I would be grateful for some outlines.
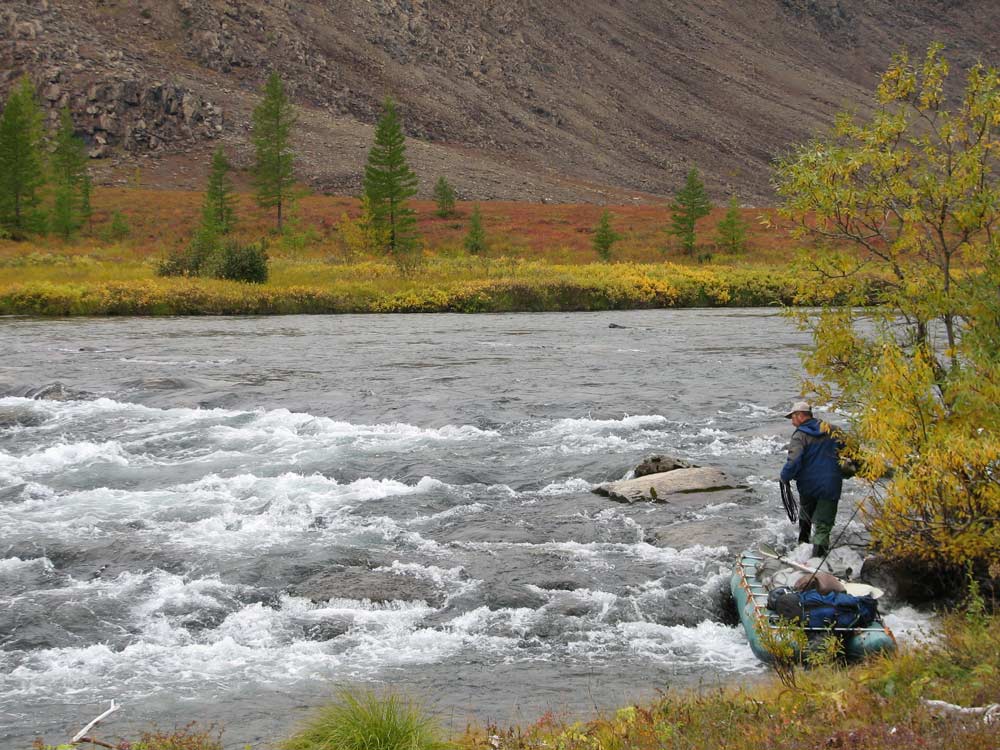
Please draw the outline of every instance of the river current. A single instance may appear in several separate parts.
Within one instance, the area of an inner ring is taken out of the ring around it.
[[[777,313],[764,310],[686,310],[607,313],[56,320],[0,319],[0,740],[5,747],[27,747],[34,736],[63,742],[114,698],[125,707],[98,735],[111,739],[137,726],[218,721],[227,747],[268,745],[344,685],[393,686],[416,696],[452,730],[470,721],[530,722],[548,710],[579,717],[653,695],[657,689],[749,681],[763,674],[735,621],[726,590],[734,556],[756,540],[790,547],[794,533],[781,508],[775,479],[790,429],[781,415],[798,390],[799,356],[808,339]],[[595,484],[624,477],[644,456],[664,453],[728,471],[751,488],[732,500],[680,514],[666,505],[620,505],[591,493]],[[847,521],[856,489],[849,483],[839,522]]]

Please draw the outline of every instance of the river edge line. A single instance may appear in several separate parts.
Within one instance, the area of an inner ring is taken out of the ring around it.
[[[619,274],[606,274],[592,280],[584,279],[588,267],[580,267],[581,272],[561,278],[480,280],[421,285],[417,279],[406,289],[386,291],[361,281],[321,285],[258,285],[190,278],[64,283],[41,281],[16,283],[0,289],[0,314],[49,317],[92,316],[252,315],[394,313],[474,313],[559,312],[718,307],[773,307],[837,305],[849,303],[846,293],[801,280],[787,271],[691,269],[665,275],[648,274],[631,267]],[[872,304],[878,301],[878,284],[876,279],[859,279],[850,296],[856,301],[859,286],[863,297]]]

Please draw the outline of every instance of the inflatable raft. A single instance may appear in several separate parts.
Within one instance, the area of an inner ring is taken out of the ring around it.
[[[777,614],[767,608],[768,591],[760,575],[766,558],[748,550],[742,553],[735,566],[731,581],[731,589],[737,605],[738,612],[752,650],[757,657],[768,664],[772,661],[772,656],[763,645],[761,637],[764,627],[777,630],[785,626],[779,624]],[[856,661],[873,654],[895,651],[896,647],[895,637],[879,618],[867,627],[845,631],[826,629],[819,630],[806,628],[806,634],[835,632],[843,636],[845,655],[849,661]],[[796,652],[796,658],[802,656]]]

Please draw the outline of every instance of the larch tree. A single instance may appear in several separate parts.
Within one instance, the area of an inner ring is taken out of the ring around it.
[[[455,209],[456,193],[453,187],[444,176],[440,176],[435,186],[434,191],[434,197],[437,208],[436,214],[442,218],[446,218],[452,215]]]
[[[50,221],[52,229],[65,239],[69,239],[90,215],[90,189],[87,171],[87,159],[85,143],[75,133],[75,127],[69,108],[63,108],[60,113],[59,125],[54,140],[54,146],[50,159],[50,166],[55,193]]]
[[[738,254],[745,251],[747,242],[747,225],[741,216],[738,199],[735,195],[730,199],[727,211],[724,216],[718,223],[716,229],[716,243],[723,249],[732,254]]]
[[[817,255],[809,262],[817,283],[840,297],[840,305],[800,317],[801,324],[813,333],[814,343],[804,362],[808,379],[803,387],[819,400],[852,415],[852,451],[870,488],[864,511],[875,546],[894,558],[922,560],[940,570],[960,572],[970,565],[977,576],[1000,570],[1000,233],[1000,71],[979,62],[967,70],[963,94],[950,106],[945,91],[950,67],[935,43],[922,61],[912,63],[906,54],[897,55],[878,83],[873,114],[863,121],[845,113],[838,117],[832,136],[799,147],[777,165],[775,184],[784,201],[783,212],[803,232],[847,249]],[[881,305],[872,307],[861,274],[877,279]]]
[[[605,262],[609,262],[612,258],[613,244],[621,238],[613,229],[611,225],[611,215],[608,210],[604,210],[594,231],[592,241],[592,245],[599,258]]]
[[[405,138],[393,99],[387,97],[383,103],[383,112],[376,126],[374,143],[369,152],[364,177],[364,197],[367,202],[370,225],[384,252],[402,269],[413,264],[419,245],[415,213],[409,205],[409,199],[416,194],[418,181],[406,160]]]
[[[472,212],[470,216],[468,228],[463,244],[467,252],[471,255],[479,256],[485,253],[488,247],[486,236],[483,226],[479,204],[478,203],[473,206]]]
[[[697,168],[692,168],[687,175],[684,187],[677,193],[671,206],[671,222],[668,233],[678,238],[685,252],[690,255],[694,254],[696,243],[696,234],[695,229],[697,221],[711,212],[711,204]]]
[[[229,175],[231,165],[222,147],[218,146],[213,153],[202,208],[202,227],[209,227],[216,235],[228,235],[236,226],[235,202],[232,180]]]
[[[268,79],[260,102],[252,114],[252,140],[255,150],[254,182],[256,189],[256,201],[261,208],[276,208],[276,227],[279,234],[283,229],[283,218],[293,200],[294,177],[293,173],[294,157],[291,134],[297,118],[294,107],[277,72],[273,72]]]
[[[0,118],[0,226],[16,239],[23,239],[28,232],[40,230],[44,224],[44,216],[39,209],[41,189],[46,182],[42,146],[43,131],[42,114],[36,99],[34,85],[26,75],[12,88]]]

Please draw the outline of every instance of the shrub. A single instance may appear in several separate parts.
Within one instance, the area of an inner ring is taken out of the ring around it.
[[[243,244],[236,241],[228,242],[216,251],[210,262],[211,275],[220,279],[260,284],[266,283],[268,276],[268,257],[266,241],[262,240],[258,243]]]
[[[155,271],[157,276],[196,276],[203,273],[210,261],[218,252],[218,237],[212,229],[204,227],[197,232],[190,245],[186,248],[172,252],[158,264]]]
[[[106,241],[121,241],[129,237],[131,229],[123,214],[119,211],[114,211],[111,222],[102,234],[102,238]]]
[[[440,739],[438,727],[412,703],[396,694],[380,695],[371,691],[355,693],[343,689],[334,703],[320,710],[310,724],[297,734],[283,743],[282,748],[288,750],[442,750],[449,746]]]

